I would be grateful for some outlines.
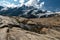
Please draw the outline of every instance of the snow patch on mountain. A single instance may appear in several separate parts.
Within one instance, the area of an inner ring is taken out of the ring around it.
[[[9,9],[6,7],[4,9],[3,7],[0,11],[7,10]]]

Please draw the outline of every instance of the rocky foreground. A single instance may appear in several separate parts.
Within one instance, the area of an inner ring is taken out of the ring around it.
[[[0,14],[0,40],[60,40],[60,17],[59,16],[55,17],[45,18],[41,18],[29,19],[20,17],[16,17],[12,16],[14,17],[2,16]]]

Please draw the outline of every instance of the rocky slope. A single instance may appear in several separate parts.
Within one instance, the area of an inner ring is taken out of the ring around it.
[[[14,17],[2,16],[0,14],[0,40],[60,40],[60,18],[59,20],[60,17],[53,17],[47,18],[43,18],[37,19],[39,18],[34,19],[30,19],[19,17],[12,16]]]

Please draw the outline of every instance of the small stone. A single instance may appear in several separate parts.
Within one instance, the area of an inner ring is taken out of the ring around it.
[[[27,24],[34,24],[32,25],[36,24],[36,23],[32,21],[28,21]]]

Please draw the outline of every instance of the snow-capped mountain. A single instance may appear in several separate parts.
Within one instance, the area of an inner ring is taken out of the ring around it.
[[[43,16],[45,17],[49,17],[47,16],[54,14],[55,16],[55,13],[51,13],[46,10],[42,10],[42,8],[44,4],[44,2],[39,3],[40,0],[29,0],[28,2],[24,3],[24,0],[22,0],[22,3],[20,0],[21,5],[20,3],[20,6],[13,7],[11,6],[12,7],[4,6],[0,6],[0,15],[15,16],[19,16],[29,18],[38,18],[39,16],[39,18]]]
[[[19,16],[23,15],[27,15],[24,13],[29,12],[28,10],[31,10],[29,11],[36,9],[39,9],[40,11],[40,7],[41,9],[44,4],[44,2],[39,3],[40,0],[30,0],[26,2],[24,1],[26,0],[20,0],[19,2],[21,3],[17,5],[13,4],[9,3],[11,2],[5,1],[0,2],[0,6],[4,6],[3,7],[2,10],[0,7],[0,15],[5,15],[14,16],[18,16],[19,14]],[[1,5],[1,4],[2,4],[3,5]],[[29,13],[27,13],[27,14],[28,14]],[[30,12],[30,14],[31,14],[31,13]]]
[[[8,8],[4,7],[1,7],[0,14],[1,15],[14,16],[19,16],[29,18],[39,18],[43,17],[54,16],[56,14],[52,12],[48,12],[47,10],[42,10],[32,7],[34,6],[29,6],[29,7],[24,5],[21,7],[10,8],[6,7]]]
[[[0,8],[0,14],[3,15],[9,15],[12,16],[10,15],[14,16],[18,16],[19,14],[23,14],[24,12],[28,10],[33,9],[32,5],[31,7],[28,7],[24,5],[21,7],[9,8],[8,7],[6,8],[7,7]],[[1,5],[1,7],[2,7],[2,6]]]
[[[45,13],[46,11],[43,12],[43,11],[33,7],[34,6],[31,6],[29,7],[24,5],[21,7],[10,8],[6,7],[8,8],[4,7],[6,8],[3,7],[0,11],[0,15],[4,15],[13,16],[24,16],[22,15],[27,16],[36,16],[36,14],[43,13]]]

